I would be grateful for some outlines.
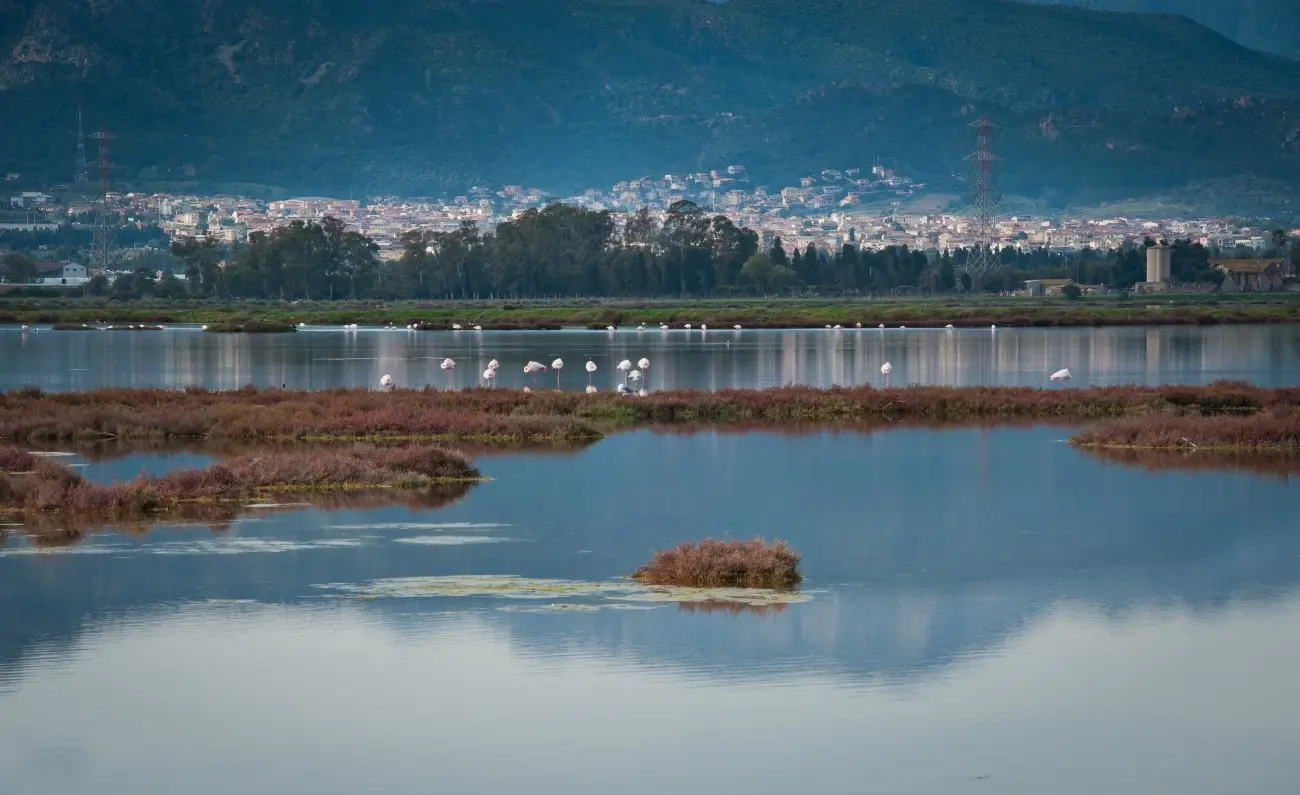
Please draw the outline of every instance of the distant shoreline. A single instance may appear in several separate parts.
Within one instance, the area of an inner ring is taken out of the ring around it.
[[[575,327],[632,331],[644,324],[645,331],[706,325],[712,330],[757,329],[843,328],[912,327],[1065,327],[1274,324],[1300,323],[1300,295],[1227,296],[1214,301],[1160,297],[1122,300],[982,299],[969,300],[785,299],[598,301],[560,300],[372,303],[301,303],[118,302],[98,300],[0,300],[0,324],[221,324],[240,326],[251,322],[317,326],[419,326],[421,330],[451,330],[458,324],[464,330],[541,330]]]

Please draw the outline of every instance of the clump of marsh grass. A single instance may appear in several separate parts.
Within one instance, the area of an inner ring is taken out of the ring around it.
[[[293,324],[280,322],[250,320],[243,322],[232,322],[209,324],[204,327],[204,331],[210,333],[292,333],[298,330]]]
[[[650,561],[636,570],[632,576],[634,580],[649,585],[707,588],[760,588],[782,590],[794,588],[803,579],[797,569],[801,557],[783,541],[768,542],[760,537],[750,540],[728,539],[705,539],[699,542],[684,542],[673,548],[655,552]]]
[[[39,459],[27,451],[8,445],[0,445],[0,473],[29,472],[34,469]]]

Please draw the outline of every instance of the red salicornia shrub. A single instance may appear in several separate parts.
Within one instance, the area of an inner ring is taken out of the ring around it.
[[[1300,452],[1300,409],[1289,407],[1275,407],[1248,414],[1199,414],[1122,417],[1104,422],[1071,438],[1071,442],[1080,446],[1115,448],[1288,451]]]
[[[0,473],[7,472],[29,472],[35,469],[38,458],[26,451],[12,446],[0,445]]]
[[[706,539],[699,542],[684,542],[673,548],[656,552],[649,563],[639,568],[633,575],[634,579],[645,584],[710,588],[752,588],[791,589],[802,580],[797,568],[801,557],[781,540],[770,542],[757,538],[749,540],[725,539]]]

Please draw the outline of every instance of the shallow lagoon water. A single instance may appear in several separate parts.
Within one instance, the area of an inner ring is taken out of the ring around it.
[[[7,791],[23,793],[356,793],[836,792],[907,793],[1286,792],[1300,774],[1300,695],[1293,672],[1300,655],[1300,541],[1294,513],[1298,481],[1243,473],[1151,471],[1102,461],[1059,443],[1066,430],[1041,428],[779,433],[626,433],[573,453],[483,454],[478,464],[493,479],[441,510],[254,511],[218,534],[199,527],[161,528],[139,538],[99,532],[66,550],[33,555],[17,533],[0,548],[0,765]],[[781,535],[804,555],[804,602],[771,606],[628,603],[639,609],[612,609],[598,593],[675,539],[725,533]],[[543,582],[529,598],[446,588],[445,578],[507,576]],[[491,543],[409,543],[436,537],[496,539]],[[411,594],[407,577],[445,592]]]
[[[881,384],[880,364],[891,362],[893,384],[1002,385],[1049,386],[1047,375],[1063,367],[1071,368],[1075,384],[1206,383],[1221,379],[1247,379],[1262,385],[1300,384],[1300,325],[1261,326],[1041,329],[897,329],[764,331],[760,330],[661,331],[439,332],[312,327],[293,334],[250,335],[202,333],[197,327],[176,326],[160,332],[51,332],[46,326],[24,334],[15,326],[0,326],[0,390],[34,385],[52,391],[118,386],[237,388],[248,384],[299,388],[376,387],[385,373],[403,387],[472,386],[492,358],[501,362],[497,386],[518,388],[535,382],[521,371],[525,361],[565,360],[560,386],[576,391],[587,386],[583,365],[589,358],[599,365],[594,384],[608,391],[620,381],[617,362],[647,357],[653,362],[644,385],[650,388],[758,388],[793,383],[819,386]],[[459,363],[450,377],[438,365],[447,356]],[[538,386],[555,386],[553,372],[537,377]]]

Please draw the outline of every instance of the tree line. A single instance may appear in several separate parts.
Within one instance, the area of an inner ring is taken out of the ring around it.
[[[132,270],[111,282],[97,277],[84,291],[95,295],[305,300],[534,298],[572,296],[684,296],[939,293],[966,290],[999,292],[1018,289],[1027,278],[1068,278],[1080,283],[1125,288],[1145,279],[1145,243],[1108,251],[1085,250],[1070,255],[1008,246],[996,252],[999,265],[973,282],[964,270],[969,251],[920,251],[902,245],[870,250],[850,241],[833,250],[787,247],[779,237],[762,246],[757,233],[685,200],[671,206],[661,223],[643,207],[619,230],[610,213],[559,203],[528,210],[488,231],[468,222],[451,231],[410,230],[402,236],[400,256],[381,259],[377,243],[332,216],[316,221],[297,221],[267,232],[253,232],[245,244],[229,247],[210,237],[173,240],[169,252],[154,251],[134,261]],[[1213,252],[1200,244],[1176,240],[1172,245],[1172,279],[1177,282],[1216,281],[1222,277],[1208,265]],[[35,263],[11,253],[0,264],[8,281],[30,277]],[[1281,253],[1289,242],[1281,232],[1274,236],[1272,254]],[[1300,262],[1300,248],[1291,247],[1291,255]]]

